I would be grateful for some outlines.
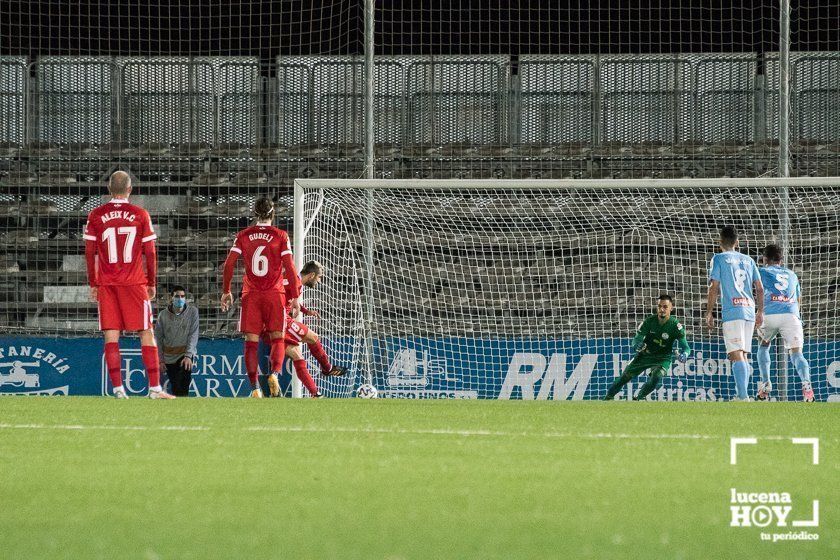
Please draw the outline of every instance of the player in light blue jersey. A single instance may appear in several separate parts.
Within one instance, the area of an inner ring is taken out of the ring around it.
[[[771,341],[780,333],[785,347],[789,352],[791,361],[802,382],[803,398],[805,402],[814,402],[814,394],[810,380],[810,370],[809,365],[802,352],[804,341],[803,327],[800,318],[801,288],[797,275],[791,270],[781,265],[784,255],[780,246],[772,244],[764,248],[762,261],[764,266],[759,270],[765,290],[765,323],[758,331],[761,341],[757,355],[761,379],[756,397],[759,400],[766,400],[772,388],[770,380],[770,369],[771,365],[770,350]]]
[[[749,401],[748,385],[752,369],[749,360],[754,329],[763,323],[764,292],[758,268],[754,260],[738,251],[738,236],[734,227],[726,226],[721,230],[720,245],[722,252],[714,255],[710,263],[709,276],[710,283],[707,298],[706,323],[710,329],[714,328],[714,312],[719,296],[721,301],[721,314],[723,335],[728,358],[732,363],[732,369],[736,384],[737,400]]]

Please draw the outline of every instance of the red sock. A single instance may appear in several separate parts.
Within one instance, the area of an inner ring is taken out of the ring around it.
[[[271,340],[270,353],[270,365],[272,373],[278,373],[282,371],[283,362],[285,358],[285,343],[284,338],[281,337]]]
[[[329,372],[333,367],[319,339],[318,341],[308,345],[308,346],[312,355],[319,364],[323,372]]]
[[[160,387],[160,381],[159,358],[157,347],[143,345],[141,349],[142,360],[146,369],[148,377],[148,383],[149,387]]]
[[[118,342],[112,342],[110,343],[105,343],[104,348],[105,359],[108,371],[108,374],[113,387],[117,387],[122,386],[121,365],[121,358],[119,346]]]
[[[246,370],[249,380],[253,388],[256,388],[258,379],[258,370],[259,366],[258,353],[258,347],[259,343],[256,341],[245,341],[244,346],[244,354]]]
[[[310,394],[314,396],[318,393],[318,388],[308,371],[307,362],[302,359],[300,360],[295,360],[293,363],[298,378],[308,390]]]

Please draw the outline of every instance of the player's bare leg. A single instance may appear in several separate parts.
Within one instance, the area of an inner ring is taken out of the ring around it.
[[[258,353],[259,335],[252,333],[245,333],[244,352],[244,357],[245,365],[251,388],[250,398],[262,398],[263,395],[258,383],[258,378],[259,364]]]
[[[160,384],[160,371],[158,351],[153,331],[150,329],[140,331],[141,351],[142,360],[147,372],[149,389],[148,394],[148,398],[155,400],[159,399],[168,400],[177,398],[164,391]]]
[[[323,396],[309,373],[306,361],[302,356],[300,349],[297,345],[288,345],[286,348],[286,354],[293,362],[296,374],[298,378],[313,398],[322,398]]]
[[[346,368],[332,365],[316,333],[310,329],[301,341],[309,346],[310,352],[319,364],[321,368],[322,375],[327,376],[340,376],[346,374]]]

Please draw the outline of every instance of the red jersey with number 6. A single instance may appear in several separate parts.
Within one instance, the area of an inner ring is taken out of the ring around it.
[[[273,226],[257,224],[239,232],[230,253],[242,255],[245,267],[245,277],[243,287],[243,294],[253,291],[283,291],[283,278],[295,284],[290,291],[290,297],[296,297],[300,290],[299,281],[295,270],[288,235],[285,231]],[[229,292],[228,274],[225,274],[224,290]]]
[[[148,212],[141,207],[131,204],[125,199],[115,198],[91,211],[84,229],[83,237],[86,242],[89,282],[91,286],[129,286],[133,285],[156,286],[156,258],[153,242],[156,238]],[[143,261],[144,253],[147,261],[145,268]]]

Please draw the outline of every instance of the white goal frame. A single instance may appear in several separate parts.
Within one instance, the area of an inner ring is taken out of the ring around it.
[[[304,201],[308,191],[327,189],[359,189],[367,191],[369,204],[373,207],[374,190],[389,189],[475,190],[480,189],[518,191],[596,189],[739,189],[766,189],[778,195],[778,205],[780,229],[777,233],[780,244],[787,255],[790,224],[788,214],[788,192],[790,188],[819,187],[840,189],[840,177],[768,177],[760,178],[649,179],[622,179],[514,180],[407,179],[403,180],[381,179],[294,179],[294,232],[293,247],[296,265],[299,269],[307,259],[304,250],[306,237],[322,206],[318,205],[312,216],[305,216]],[[366,270],[372,270],[373,256],[373,242],[370,236],[371,241],[366,248],[364,261]],[[298,397],[302,395],[301,384],[293,377],[293,396]],[[372,321],[372,308],[370,302],[366,302],[367,309],[366,322]],[[786,380],[788,365],[783,358],[779,365],[785,373]],[[757,367],[752,381],[757,381]],[[368,226],[372,228],[372,220],[367,220]]]

